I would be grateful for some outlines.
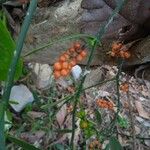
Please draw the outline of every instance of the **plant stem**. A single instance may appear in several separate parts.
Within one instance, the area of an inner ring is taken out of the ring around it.
[[[126,0],[122,0],[124,1],[120,2],[116,9],[114,10],[112,14],[108,19],[107,23],[101,27],[98,33],[95,38],[97,40],[95,40],[91,49],[91,50],[87,64],[83,74],[84,74],[86,70],[90,68],[90,64],[92,60],[94,52],[96,49],[99,42],[100,40],[101,42],[102,37],[106,31],[109,25],[113,20],[113,19],[118,13],[122,8]],[[84,75],[79,86],[78,91],[74,98],[75,99],[73,112],[72,119],[72,135],[70,145],[71,150],[75,149],[74,148],[74,144],[73,141],[74,143],[75,127],[75,120],[77,108],[77,105],[80,97],[81,91],[82,93],[83,84],[85,80],[86,75]]]
[[[86,38],[90,38],[93,39],[94,37],[94,36],[86,34],[75,34],[77,35],[73,35],[69,36],[54,40],[55,41],[50,41],[50,42],[38,48],[32,50],[25,54],[23,57],[26,57],[32,54],[44,49],[45,48],[50,46],[59,42],[63,42],[71,39]]]
[[[122,8],[126,1],[127,0],[123,0],[123,1],[119,3],[119,4],[108,19],[107,23],[101,27],[98,33],[95,38],[95,40],[91,49],[91,50],[87,64],[83,74],[84,74],[86,70],[90,68],[90,64],[92,60],[94,52],[96,49],[99,42],[100,41],[101,43],[101,40],[108,27],[113,20],[113,19],[118,13]],[[82,92],[83,84],[85,80],[86,75],[84,75],[79,86],[77,94],[75,95],[75,99],[73,112],[72,121],[72,135],[70,145],[71,150],[72,150],[74,149],[74,145],[73,141],[74,143],[75,127],[75,120],[77,108],[77,106],[81,92]]]
[[[18,60],[19,60],[23,45],[28,29],[31,22],[32,17],[37,5],[37,0],[32,0],[31,2],[28,10],[24,21],[21,29],[21,33],[19,35],[18,42],[17,40],[16,50],[14,50],[14,55],[12,59],[12,60],[8,74],[7,79],[4,90],[4,95],[3,93],[2,101],[0,105],[1,105],[0,116],[0,150],[4,150],[6,149],[5,145],[5,141],[4,126],[4,117],[5,111],[6,111],[8,107],[10,94],[14,79],[16,68]]]

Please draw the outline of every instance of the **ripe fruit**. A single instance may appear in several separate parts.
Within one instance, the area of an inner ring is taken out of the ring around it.
[[[81,44],[77,42],[77,43],[74,44],[74,48],[76,49],[80,49],[81,48]]]
[[[75,52],[75,49],[74,48],[70,48],[69,51],[70,52]]]
[[[85,50],[82,50],[80,53],[81,56],[84,57],[88,54],[87,53]]]
[[[125,52],[124,53],[124,58],[126,59],[130,58],[131,54],[127,51]]]
[[[124,58],[124,51],[120,51],[119,53],[120,57]]]
[[[60,56],[59,60],[63,62],[66,61],[66,57],[62,55],[63,56]]]
[[[66,53],[63,55],[66,59],[67,61],[69,59],[69,55]]]
[[[68,69],[69,67],[69,66],[68,62],[63,62],[62,65],[63,70],[64,69]]]
[[[77,64],[76,60],[71,60],[70,64],[71,66],[72,67],[76,65]]]
[[[61,75],[60,71],[55,71],[54,74],[55,79],[58,79]]]
[[[76,60],[78,61],[82,61],[83,59],[82,55],[78,54],[80,55],[77,55]]]
[[[60,73],[61,73],[61,75],[65,77],[66,76],[68,75],[68,70],[64,69],[62,69]]]
[[[112,49],[116,50],[121,49],[123,45],[121,44],[123,43],[113,43],[112,45]]]
[[[54,65],[54,70],[58,70],[57,71],[61,70],[62,67],[60,62],[56,62]]]
[[[69,74],[70,74],[70,72],[73,66],[75,66],[77,63],[78,62],[82,61],[83,59],[87,54],[86,50],[81,49],[81,44],[78,42],[76,42],[72,47],[67,50],[59,57],[59,61],[54,64],[54,75],[56,79],[60,77],[61,76],[65,77],[66,76]]]

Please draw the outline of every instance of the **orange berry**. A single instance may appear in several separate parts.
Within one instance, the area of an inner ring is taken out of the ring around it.
[[[113,43],[112,45],[112,49],[117,50],[122,48],[123,44],[121,43]]]
[[[124,54],[125,52],[121,50],[119,53],[120,57],[124,58]]]
[[[61,73],[61,75],[65,77],[66,76],[68,75],[68,70],[64,69],[62,69],[60,73]]]
[[[81,44],[77,42],[77,43],[74,44],[74,48],[76,49],[80,49],[81,48]]]
[[[55,71],[54,74],[55,79],[58,79],[61,75],[60,71]]]
[[[75,52],[75,49],[74,48],[70,48],[69,51],[70,52]]]
[[[70,69],[71,71],[72,66],[70,63],[68,66],[69,71]]]
[[[63,62],[62,65],[63,70],[64,69],[68,69],[69,65],[68,62]]]
[[[71,60],[70,64],[72,67],[76,65],[77,63],[75,59],[73,60]]]
[[[78,56],[77,54],[76,60],[78,61],[82,61],[83,60],[83,56],[79,54]]]
[[[131,55],[129,51],[125,51],[127,52],[124,52],[124,58],[127,59],[131,57]]]
[[[59,60],[63,62],[66,61],[66,57],[62,55],[63,56],[60,56]]]
[[[62,67],[60,62],[56,62],[54,65],[54,70],[58,70],[56,71],[61,70]]]
[[[84,50],[80,52],[80,55],[83,57],[85,57],[87,54],[88,53]]]
[[[65,52],[64,57],[68,60],[70,58],[68,54],[66,53]]]

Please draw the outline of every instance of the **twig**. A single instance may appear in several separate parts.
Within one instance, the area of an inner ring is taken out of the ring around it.
[[[127,99],[129,106],[129,112],[131,125],[132,133],[133,143],[132,141],[133,145],[133,150],[136,150],[136,140],[135,131],[134,122],[134,118],[132,113],[133,111],[130,99],[129,92],[128,90],[127,95]]]
[[[150,140],[150,137],[145,137],[135,136],[136,139],[145,140]],[[128,137],[132,137],[130,138],[134,137],[123,133],[118,132],[118,134]]]

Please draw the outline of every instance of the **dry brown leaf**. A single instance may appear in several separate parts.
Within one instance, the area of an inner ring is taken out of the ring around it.
[[[56,117],[57,121],[60,126],[62,125],[67,114],[67,107],[65,103],[61,108],[56,115]]]
[[[35,143],[36,141],[39,142],[41,138],[42,140],[43,136],[44,138],[45,132],[40,130],[38,131],[37,131],[33,134],[29,132],[25,132],[21,133],[21,139],[25,140],[26,141],[31,143]]]
[[[144,110],[142,105],[140,101],[135,101],[135,105],[139,114],[139,116],[140,116],[146,119],[150,119],[150,117],[148,113]]]

